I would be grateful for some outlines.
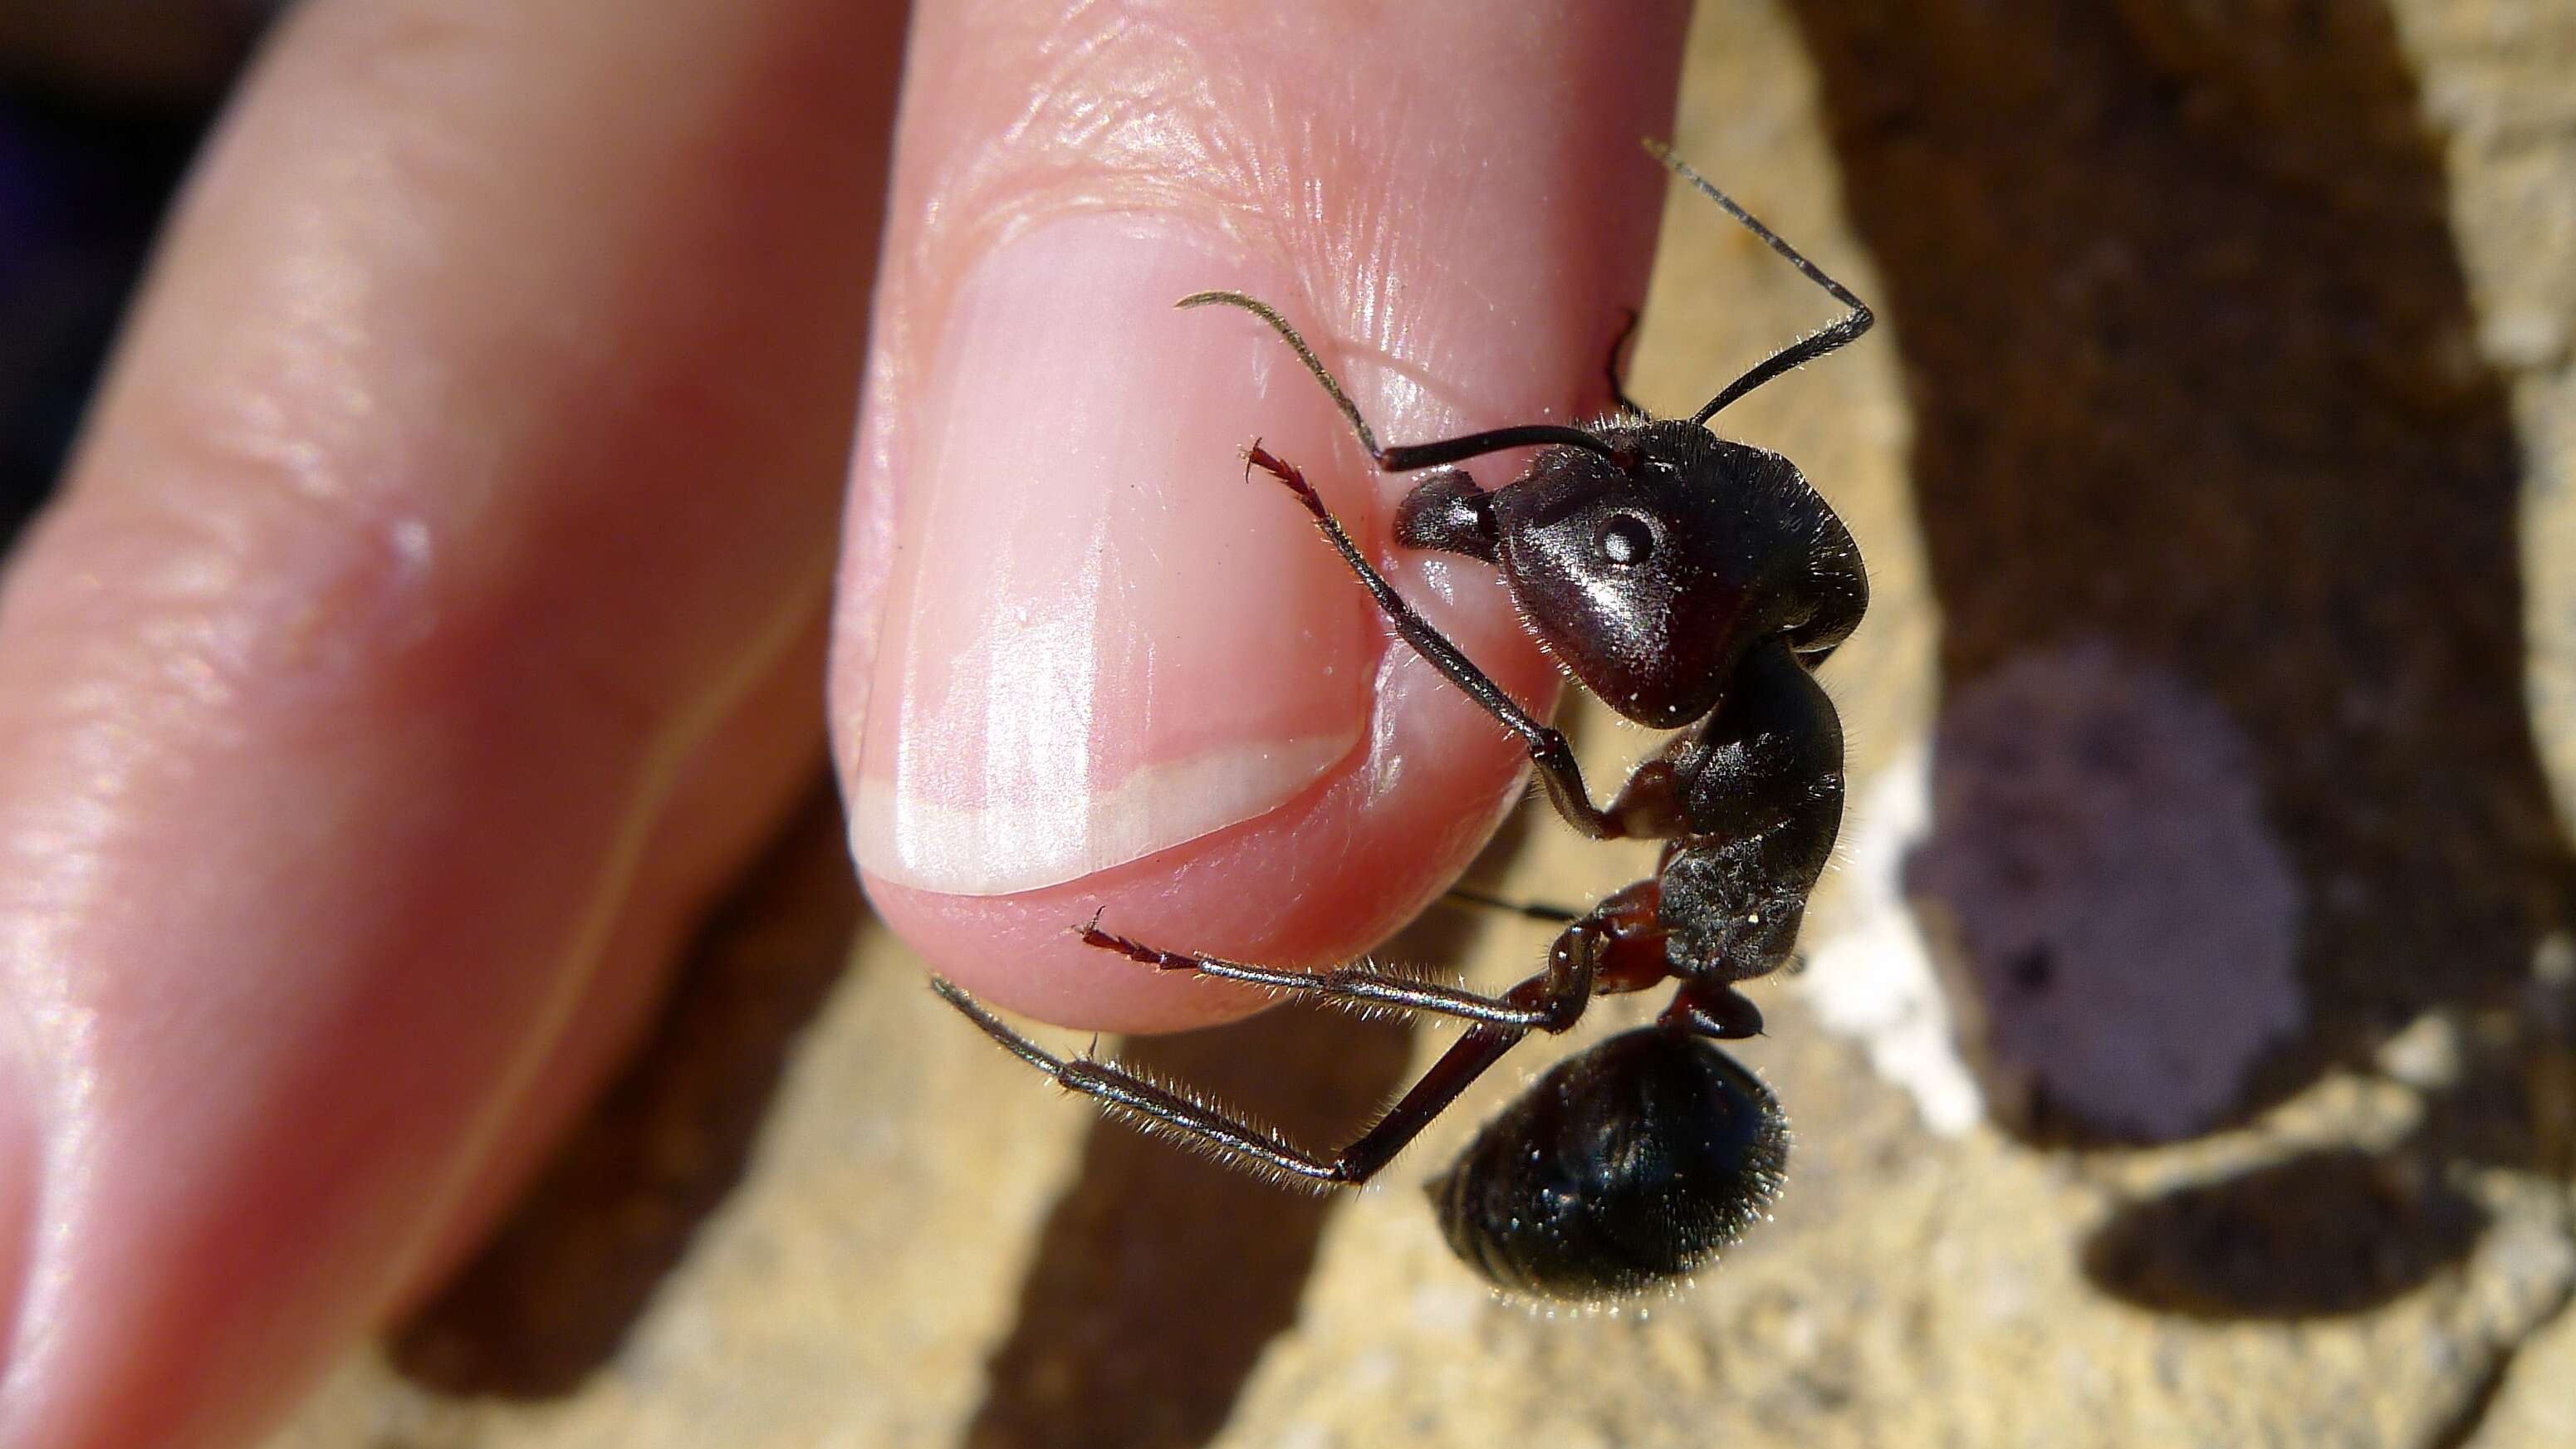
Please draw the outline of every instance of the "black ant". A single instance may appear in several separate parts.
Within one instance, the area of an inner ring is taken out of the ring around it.
[[[1711,1261],[1765,1211],[1782,1181],[1788,1134],[1773,1093],[1715,1043],[1759,1034],[1762,1016],[1735,986],[1783,966],[1838,833],[1845,789],[1839,715],[1811,674],[1864,614],[1867,582],[1851,533],[1785,457],[1713,435],[1707,420],[1753,388],[1861,337],[1875,319],[1862,302],[1659,144],[1647,149],[1846,307],[1849,315],[1764,359],[1686,420],[1654,420],[1623,394],[1616,343],[1608,367],[1617,411],[1590,428],[1527,424],[1414,446],[1385,448],[1306,342],[1274,308],[1239,292],[1199,292],[1178,306],[1231,305],[1259,316],[1297,352],[1381,471],[1439,469],[1405,496],[1395,532],[1402,546],[1459,553],[1499,567],[1529,627],[1574,679],[1622,714],[1654,729],[1692,728],[1635,771],[1606,809],[1593,804],[1563,734],[1532,717],[1414,611],[1368,562],[1299,471],[1255,443],[1246,458],[1293,492],[1402,638],[1525,744],[1553,807],[1587,837],[1664,840],[1657,872],[1579,914],[1531,909],[1565,923],[1542,972],[1494,998],[1357,965],[1311,974],[1152,948],[1088,925],[1083,940],[1154,967],[1356,1004],[1461,1017],[1470,1028],[1382,1118],[1337,1154],[1321,1158],[1197,1099],[1099,1059],[1054,1057],[943,980],[936,990],[996,1040],[1065,1087],[1242,1166],[1317,1185],[1362,1185],[1526,1034],[1570,1029],[1593,997],[1679,983],[1656,1024],[1617,1035],[1557,1065],[1491,1123],[1430,1191],[1456,1254],[1504,1289],[1573,1300],[1626,1294],[1682,1276]],[[1452,463],[1527,446],[1540,449],[1522,477],[1490,493]]]

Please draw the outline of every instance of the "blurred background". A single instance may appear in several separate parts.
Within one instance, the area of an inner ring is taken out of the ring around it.
[[[1873,616],[1826,675],[1850,727],[1854,793],[1845,851],[1810,920],[1808,969],[1765,995],[1773,1036],[1747,1049],[1801,1128],[1782,1214],[1691,1293],[1614,1315],[1549,1319],[1491,1299],[1450,1260],[1407,1187],[1327,1202],[1279,1193],[1096,1122],[940,1014],[904,947],[863,917],[824,798],[709,926],[664,1027],[477,1263],[309,1404],[280,1446],[778,1445],[1467,1446],[2317,1443],[2521,1449],[2576,1441],[2576,873],[2566,841],[2576,762],[2576,0],[1702,0],[1686,66],[1677,149],[1879,306],[1882,333],[1728,413],[1729,431],[1794,456],[1852,524],[1873,572]],[[270,6],[217,0],[0,0],[0,533],[17,525],[51,479],[169,192]],[[1811,290],[1711,211],[1671,205],[1631,389],[1668,406],[1821,319]],[[1439,1044],[1400,1027],[1286,1010],[1227,1030],[1129,1045],[1146,1062],[1323,1140],[1346,1130]],[[1579,902],[1644,874],[1647,855],[1581,846],[1525,810],[1473,874],[1495,895]],[[1530,924],[1440,910],[1387,948],[1507,981],[1546,944]],[[1549,1056],[1533,1053],[1419,1150],[1418,1177]],[[1571,723],[1596,776],[1643,744],[1578,706]]]

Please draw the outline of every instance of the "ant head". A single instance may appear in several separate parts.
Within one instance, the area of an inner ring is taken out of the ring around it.
[[[1723,440],[1691,421],[1658,421],[1607,427],[1595,434],[1599,447],[1551,446],[1514,483],[1485,494],[1461,471],[1436,474],[1405,497],[1396,532],[1405,545],[1466,554],[1498,565],[1532,630],[1582,684],[1623,715],[1655,728],[1677,728],[1713,710],[1744,651],[1764,639],[1782,637],[1811,664],[1851,633],[1866,605],[1866,578],[1849,531],[1789,461],[1774,452]]]

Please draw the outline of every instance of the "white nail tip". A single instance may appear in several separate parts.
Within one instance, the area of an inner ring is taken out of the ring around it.
[[[851,813],[853,853],[867,873],[892,883],[954,895],[1006,895],[1060,884],[1185,843],[1275,809],[1347,756],[1361,743],[1355,731],[1203,753],[1186,759],[1139,768],[1105,791],[1031,789],[1025,777],[1011,797],[969,806],[923,797],[894,782],[863,774]]]

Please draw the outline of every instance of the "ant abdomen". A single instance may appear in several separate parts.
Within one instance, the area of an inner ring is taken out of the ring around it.
[[[1710,1262],[1762,1215],[1782,1183],[1789,1135],[1775,1098],[1760,1080],[1712,1041],[1673,1027],[1656,1025],[1615,1036],[1557,1065],[1485,1128],[1448,1172],[1428,1186],[1448,1242],[1461,1259],[1503,1288],[1548,1298],[1593,1300],[1664,1284]]]

